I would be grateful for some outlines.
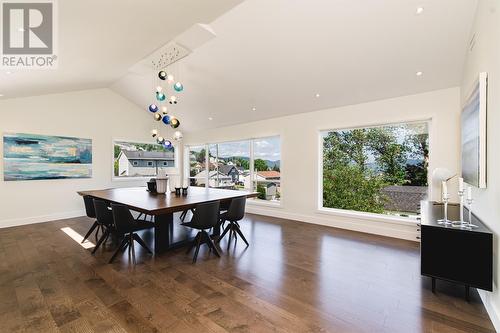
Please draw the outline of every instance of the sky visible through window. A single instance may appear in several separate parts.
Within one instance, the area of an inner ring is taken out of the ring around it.
[[[254,158],[258,158],[266,160],[275,161],[280,160],[280,141],[279,137],[269,137],[271,138],[258,139],[254,141],[255,149]],[[237,142],[228,142],[222,143],[218,145],[218,156],[223,158],[237,156],[247,157],[249,154],[249,141],[241,141]]]

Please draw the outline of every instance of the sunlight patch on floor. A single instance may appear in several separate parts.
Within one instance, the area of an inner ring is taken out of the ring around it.
[[[65,227],[60,229],[80,245],[86,249],[92,248],[96,246],[91,242],[88,240],[82,243],[83,237],[83,236],[78,233],[71,228],[69,227]]]

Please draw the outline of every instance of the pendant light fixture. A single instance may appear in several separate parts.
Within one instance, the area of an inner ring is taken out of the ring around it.
[[[160,54],[159,59],[152,61],[152,102],[148,107],[148,111],[154,113],[153,117],[156,122],[162,122],[166,127],[154,128],[151,132],[151,136],[155,139],[157,143],[168,149],[172,147],[172,142],[181,140],[183,136],[181,132],[177,130],[180,125],[180,120],[169,112],[173,111],[181,104],[179,96],[184,90],[184,86],[180,79],[179,67],[177,61],[180,59],[174,47],[169,53]],[[164,133],[174,130],[172,134]],[[171,137],[173,140],[169,140],[165,137]],[[170,105],[168,109],[166,105]]]

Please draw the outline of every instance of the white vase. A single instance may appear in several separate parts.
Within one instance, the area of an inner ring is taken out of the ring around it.
[[[156,180],[157,193],[161,194],[165,194],[167,192],[168,184],[168,177],[157,177]]]

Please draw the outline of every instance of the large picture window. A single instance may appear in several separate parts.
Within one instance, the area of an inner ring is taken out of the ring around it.
[[[153,177],[157,175],[160,170],[166,173],[173,173],[176,167],[175,147],[167,149],[158,144],[132,142],[128,141],[114,141],[114,177]]]
[[[251,186],[245,186],[244,179],[250,175],[250,141],[238,141],[236,142],[230,142],[214,144],[209,144],[209,170],[209,187],[218,188],[222,188],[238,190],[245,189],[251,189]]]
[[[322,207],[328,208],[411,217],[418,215],[419,203],[427,196],[428,188],[429,139],[427,122],[414,122],[373,127],[325,131],[321,133],[323,146],[322,187]]]
[[[198,146],[192,146],[188,147],[187,152],[188,153],[190,186],[199,186],[203,187],[206,186],[207,170],[207,151],[205,145]]]
[[[269,137],[256,139],[218,143],[196,146],[188,146],[186,151],[189,157],[190,186],[204,186],[214,188],[255,191],[259,193],[258,199],[268,201],[279,202],[281,195],[281,153],[279,137]]]
[[[267,138],[257,139],[253,141],[253,190],[259,193],[258,199],[261,199],[271,201],[279,201],[281,196],[281,171],[280,167],[281,159],[281,153],[279,136]]]

